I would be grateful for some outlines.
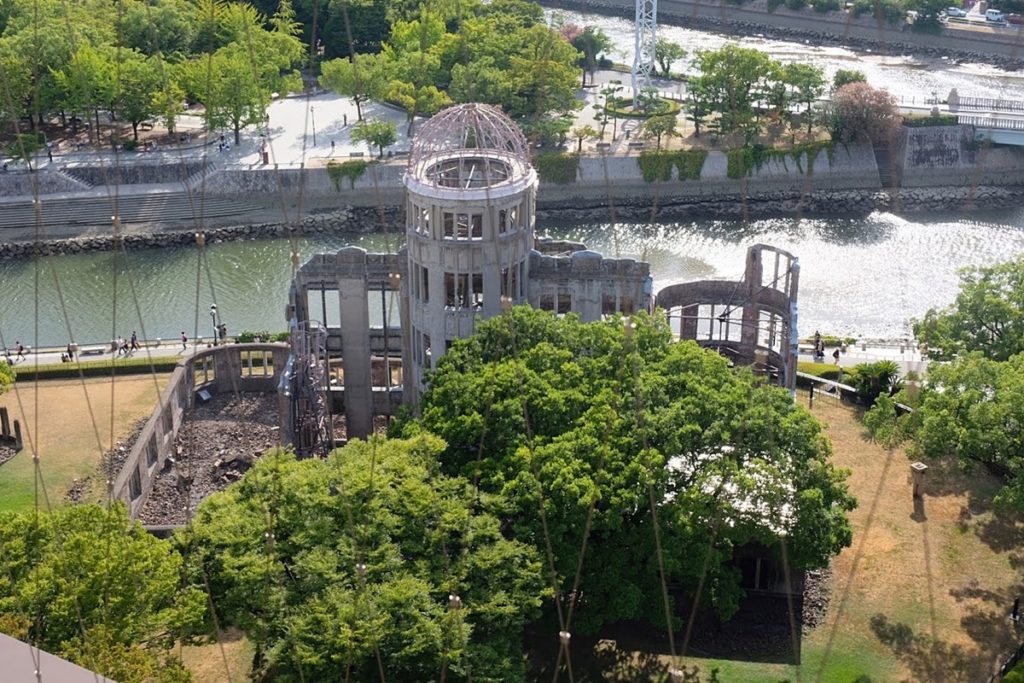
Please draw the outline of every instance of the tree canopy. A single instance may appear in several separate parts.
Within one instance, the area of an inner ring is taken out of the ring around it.
[[[953,303],[946,308],[929,310],[922,319],[913,321],[915,338],[927,345],[930,358],[949,359],[966,352],[979,351],[992,360],[1003,361],[1024,351],[1024,258],[991,266],[971,267],[961,270],[959,291]]]
[[[190,531],[181,537],[197,572],[209,577],[212,599],[222,621],[244,629],[257,646],[257,669],[275,680],[371,680],[383,675],[396,680],[435,680],[445,670],[450,678],[495,681],[523,679],[522,627],[537,615],[545,591],[539,553],[530,545],[507,538],[498,514],[508,507],[498,495],[476,491],[467,479],[441,474],[436,459],[445,446],[437,437],[421,435],[409,440],[354,441],[325,460],[297,460],[289,454],[266,454],[240,482],[202,502]]]
[[[674,343],[664,320],[641,313],[626,327],[621,319],[585,324],[572,316],[561,317],[523,307],[479,324],[473,338],[456,341],[431,375],[419,421],[396,424],[395,429],[409,435],[424,430],[440,435],[449,444],[441,456],[443,471],[477,482],[482,491],[503,496],[509,505],[505,518],[515,537],[550,550],[562,601],[578,596],[578,626],[587,632],[619,619],[642,618],[664,625],[658,559],[663,559],[667,581],[695,590],[706,570],[702,598],[726,617],[734,611],[740,594],[739,579],[729,562],[735,548],[754,541],[773,548],[785,539],[790,561],[801,567],[819,567],[852,540],[846,513],[856,505],[844,486],[845,474],[829,464],[830,449],[815,419],[794,404],[786,392],[759,384],[748,372],[730,370],[725,359],[690,342]],[[663,558],[658,556],[652,512],[656,512]],[[579,590],[573,591],[576,567],[581,566]]]
[[[175,641],[202,626],[206,600],[201,590],[184,586],[182,557],[166,543],[145,532],[139,524],[129,522],[123,506],[74,505],[46,513],[0,513],[0,629],[115,680],[131,683],[187,680],[171,649]]]
[[[894,132],[902,123],[902,118],[893,96],[886,90],[874,88],[863,82],[851,82],[837,89],[833,95],[828,112],[828,123],[833,139],[844,142],[858,141],[869,141],[875,143],[887,143]]]

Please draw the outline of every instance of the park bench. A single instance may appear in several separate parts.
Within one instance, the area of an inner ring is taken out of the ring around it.
[[[151,121],[144,121],[139,124],[140,130],[149,131],[153,130],[155,124]]]

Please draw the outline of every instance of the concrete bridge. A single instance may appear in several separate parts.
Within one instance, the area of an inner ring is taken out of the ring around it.
[[[987,113],[957,113],[958,123],[974,126],[977,139],[989,140],[993,143],[1007,145],[1024,146],[1024,115],[1015,116],[1009,113],[995,112]]]

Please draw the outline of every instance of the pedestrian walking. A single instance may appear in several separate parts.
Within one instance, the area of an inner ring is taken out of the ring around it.
[[[839,365],[840,355],[840,349],[836,348],[832,355],[832,356],[834,360],[834,364],[838,366]]]
[[[335,151],[335,141],[333,140],[331,140],[331,154],[333,155]]]
[[[132,331],[130,342],[130,350],[133,351],[137,350],[141,348],[138,339],[137,334],[135,330]]]
[[[69,361],[74,361],[74,350],[73,342],[69,342],[66,351]]]
[[[187,342],[188,340],[186,335],[184,331],[182,331],[181,334],[181,339],[182,347],[183,351],[187,350]]]
[[[222,344],[226,342],[227,334],[227,327],[225,323],[221,323],[218,327],[219,338]]]
[[[16,341],[15,349],[16,351],[16,357],[20,359],[26,359],[25,352],[25,348],[20,341]]]

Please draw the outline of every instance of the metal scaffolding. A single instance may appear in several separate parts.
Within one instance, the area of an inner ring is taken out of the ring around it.
[[[657,25],[657,0],[636,0],[635,21],[635,52],[631,75],[631,83],[633,90],[633,108],[640,106],[639,99],[644,90],[650,86],[650,79],[655,66],[656,29]]]

